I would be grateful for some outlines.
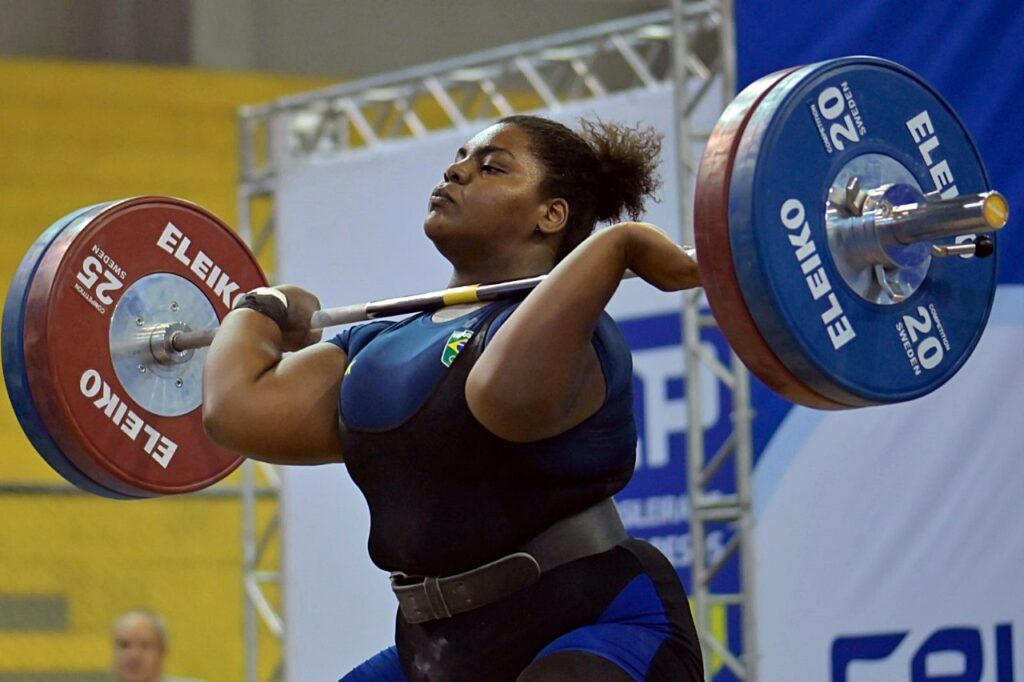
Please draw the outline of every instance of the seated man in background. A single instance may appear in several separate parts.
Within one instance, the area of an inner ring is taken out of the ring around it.
[[[189,678],[173,678],[162,675],[168,647],[167,625],[158,614],[143,610],[135,610],[123,614],[116,619],[113,628],[113,669],[114,677],[117,682],[200,682]]]

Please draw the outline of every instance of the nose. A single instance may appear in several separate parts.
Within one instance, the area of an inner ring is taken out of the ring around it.
[[[445,181],[457,184],[464,184],[467,180],[469,175],[467,166],[465,166],[466,160],[453,162],[445,171],[443,175]]]

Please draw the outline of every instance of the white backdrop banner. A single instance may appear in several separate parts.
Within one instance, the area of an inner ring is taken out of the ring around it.
[[[1011,682],[1024,679],[1024,523],[1024,286],[1006,285],[999,288],[992,317],[978,348],[963,369],[940,390],[911,403],[837,413],[792,409],[764,452],[755,472],[761,679],[840,682]]]

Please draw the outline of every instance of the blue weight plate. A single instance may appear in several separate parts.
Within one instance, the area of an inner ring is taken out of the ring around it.
[[[829,246],[825,218],[829,189],[852,168],[881,168],[872,181],[916,184],[922,192],[942,191],[946,196],[987,191],[990,185],[980,157],[962,122],[944,99],[916,74],[895,63],[873,57],[849,57],[803,67],[777,86],[763,100],[744,131],[730,184],[729,227],[738,279],[749,309],[766,341],[795,376],[816,391],[837,402],[854,405],[884,404],[913,399],[938,388],[962,366],[978,342],[988,317],[996,285],[996,258],[933,258],[919,287],[899,303],[883,304],[864,298],[845,282]]]
[[[695,242],[704,290],[713,313],[727,340],[747,368],[777,393],[794,402],[819,409],[844,409],[851,406],[829,400],[813,391],[796,378],[766,343],[750,314],[733,266],[732,244],[729,233],[729,185],[743,132],[750,118],[766,95],[796,69],[792,68],[765,76],[745,88],[728,106],[713,129],[700,162],[694,200]]]
[[[33,244],[19,266],[8,292],[4,309],[2,325],[2,363],[6,385],[13,409],[26,436],[48,465],[69,482],[86,492],[114,499],[133,499],[133,497],[110,489],[93,480],[68,460],[48,430],[33,398],[25,361],[24,335],[25,307],[29,288],[40,262],[51,244],[62,231],[81,217],[98,212],[109,204],[101,204],[76,210],[53,223]]]

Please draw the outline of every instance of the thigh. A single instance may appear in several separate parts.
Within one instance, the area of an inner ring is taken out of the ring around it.
[[[570,631],[552,642],[542,650],[524,674],[538,668],[545,676],[524,678],[528,680],[574,680],[574,670],[581,669],[589,670],[592,677],[578,678],[614,682],[630,680],[641,681],[647,679],[652,663],[668,637],[668,633],[659,628],[615,623],[597,623]]]
[[[562,650],[554,652],[535,661],[517,678],[516,682],[635,682],[636,678],[611,661],[591,652]]]
[[[607,606],[596,622],[569,631],[548,644],[523,673],[537,676],[521,677],[520,680],[560,680],[589,679],[611,682],[630,680],[641,682],[698,682],[704,678],[701,654],[685,593],[675,570],[659,552],[647,543],[631,540],[624,545],[643,566],[644,572],[631,580]],[[594,670],[589,676],[574,677],[574,666],[591,666]]]
[[[396,648],[393,646],[382,651],[345,675],[339,682],[408,682],[402,670]]]

